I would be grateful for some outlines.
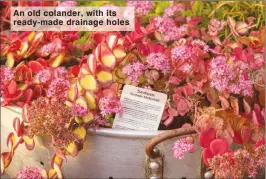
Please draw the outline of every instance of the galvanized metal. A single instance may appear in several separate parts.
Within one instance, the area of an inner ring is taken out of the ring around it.
[[[63,166],[63,171],[66,178],[106,178],[113,177],[114,179],[119,178],[145,178],[146,174],[145,166],[149,165],[144,150],[146,145],[149,140],[160,133],[165,131],[128,131],[113,129],[101,129],[96,131],[90,130],[86,141],[84,145],[84,149],[75,158],[71,157],[67,157],[67,162]],[[172,148],[173,142],[177,139],[172,139],[161,143],[157,146],[164,157],[164,161],[161,165],[163,166],[163,178],[180,178],[184,177],[189,178],[200,178],[200,149],[193,153],[189,153],[185,155],[185,159],[181,160],[175,159],[172,155]],[[32,166],[37,166],[46,168],[50,168],[50,160],[55,150],[49,145],[47,139],[44,138],[40,141],[37,140],[37,145],[32,151],[28,151],[23,145],[16,150],[15,155],[11,164],[6,171],[11,177],[14,177],[21,167]],[[14,117],[21,117],[21,109],[12,107],[5,108],[1,107],[1,152],[7,151],[6,140],[7,135],[13,130],[12,123]],[[150,176],[151,178],[155,176]]]

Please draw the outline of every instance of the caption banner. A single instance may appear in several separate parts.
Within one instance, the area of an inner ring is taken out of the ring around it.
[[[134,7],[70,7],[11,7],[11,31],[134,31],[134,21],[135,17],[134,12]]]

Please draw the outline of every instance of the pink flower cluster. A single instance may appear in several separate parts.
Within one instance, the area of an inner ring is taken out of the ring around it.
[[[254,154],[251,153],[246,150],[242,149],[237,150],[233,152],[224,153],[223,155],[217,155],[213,157],[213,158],[209,160],[210,166],[214,173],[216,178],[231,178],[235,179],[239,178],[243,178],[246,173],[247,173],[249,177],[254,178],[256,178],[259,169],[263,169],[265,164],[265,147],[266,146],[262,145],[255,149]]]
[[[88,110],[88,109],[83,106],[82,106],[78,104],[73,104],[72,107],[72,111],[75,117],[76,116],[82,117],[87,115],[89,111]]]
[[[192,52],[192,46],[182,45],[180,46],[178,46],[172,49],[171,52],[171,57],[176,60],[180,60],[187,61],[193,58],[193,54],[189,52]]]
[[[131,81],[136,83],[140,81],[138,81],[139,76],[141,76],[146,68],[145,65],[139,62],[134,62],[133,64],[129,64],[124,67],[122,71],[124,73],[128,75],[128,79]]]
[[[170,72],[171,68],[169,59],[165,54],[161,53],[152,53],[148,55],[147,59],[146,63],[147,62],[149,68],[153,68],[157,70],[163,72],[161,73],[168,74]]]
[[[44,70],[40,70],[36,75],[36,79],[40,81],[42,83],[46,83],[52,79],[53,77],[52,73],[51,71],[47,69],[42,69]]]
[[[185,45],[178,46],[172,49],[171,52],[171,57],[176,60],[191,61],[195,60],[199,57],[202,56],[209,51],[209,47],[204,41],[200,40],[193,40],[192,42]]]
[[[54,79],[51,83],[48,88],[47,95],[49,97],[53,98],[62,99],[66,97],[67,90],[69,89],[70,83],[68,80],[60,78],[55,78],[57,79]]]
[[[116,99],[112,99],[107,97],[102,97],[101,99],[100,97],[99,104],[99,108],[101,112],[101,115],[104,116],[108,114],[112,114],[114,113],[120,115],[122,115],[123,111],[122,105],[120,101]]]
[[[26,167],[28,168],[21,168],[19,172],[17,173],[16,178],[19,179],[42,179],[42,172],[41,174],[42,169],[38,168],[30,168]]]
[[[253,88],[252,83],[248,78],[248,77],[247,73],[244,73],[248,70],[248,66],[246,63],[239,61],[234,61],[230,64],[225,56],[218,56],[214,58],[213,58],[210,64],[210,68],[211,86],[216,88],[218,91],[237,94],[241,94],[245,96],[252,96],[253,92]]]
[[[76,1],[64,1],[60,3],[59,6],[60,7],[74,7],[78,4],[77,3]]]
[[[144,15],[148,14],[149,10],[154,8],[154,7],[151,1],[127,1],[126,5],[128,6],[132,6],[135,7],[135,13],[138,15]]]
[[[11,69],[8,68],[4,66],[1,66],[0,71],[0,76],[1,90],[1,94],[2,94],[5,92],[3,91],[5,87],[10,81],[11,80],[14,78],[14,74]]]
[[[55,78],[60,78],[69,79],[69,72],[63,67],[60,67],[56,68],[54,72]]]
[[[53,52],[55,51],[56,45],[55,43],[50,43],[43,45],[38,52],[39,55],[43,57],[47,56]]]
[[[184,157],[184,153],[188,151],[193,151],[195,150],[195,146],[193,144],[189,143],[187,139],[185,138],[184,138],[177,140],[174,144],[173,149],[172,147],[174,157],[178,159],[183,159]]]
[[[185,9],[185,5],[183,4],[176,4],[178,5],[171,6],[165,9],[164,12],[164,17],[168,17],[176,15],[179,11],[180,12]]]
[[[177,40],[182,37],[186,34],[187,34],[188,28],[187,30],[187,25],[183,25],[179,27],[175,24],[174,20],[166,17],[158,17],[154,18],[156,30],[163,34],[163,41],[165,42]]]

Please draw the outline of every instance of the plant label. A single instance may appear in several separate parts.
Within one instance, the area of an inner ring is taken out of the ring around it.
[[[166,94],[153,91],[146,89],[133,86],[129,85],[125,85],[120,99],[123,107],[123,113],[120,117],[117,113],[113,124],[113,128],[119,129],[136,130],[158,130],[159,125],[164,109],[167,98]]]

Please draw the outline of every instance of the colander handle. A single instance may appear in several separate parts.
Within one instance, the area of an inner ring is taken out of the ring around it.
[[[155,146],[164,141],[175,137],[187,135],[191,134],[195,134],[196,133],[195,128],[193,125],[192,127],[182,128],[171,130],[163,133],[153,138],[146,144],[145,151],[148,157],[154,159],[160,156],[158,150],[154,150]]]

